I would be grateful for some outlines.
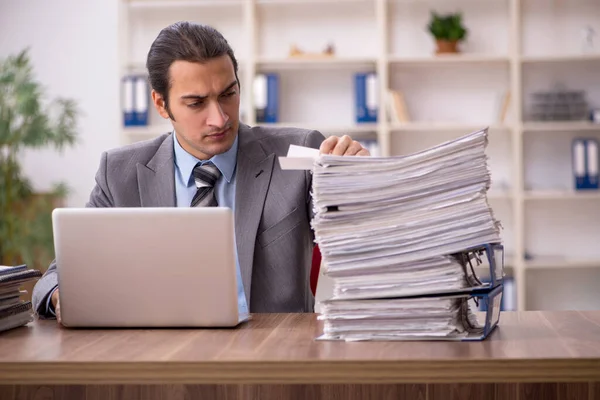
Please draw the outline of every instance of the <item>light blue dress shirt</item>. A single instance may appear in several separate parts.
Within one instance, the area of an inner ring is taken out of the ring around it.
[[[211,162],[219,169],[222,175],[217,181],[215,185],[215,194],[219,207],[228,207],[235,211],[236,175],[238,140],[237,136],[232,146],[227,152],[213,156],[210,160],[200,160],[190,154],[183,149],[179,143],[175,131],[174,134],[174,150],[176,202],[177,207],[189,207],[197,189],[192,174],[193,170],[197,163],[203,164]],[[236,246],[235,257],[237,269],[238,293],[238,304],[240,313],[248,313],[248,308],[245,293],[241,277],[241,273]]]

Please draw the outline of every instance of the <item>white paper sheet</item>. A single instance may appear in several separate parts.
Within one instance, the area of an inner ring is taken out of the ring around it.
[[[290,145],[288,152],[286,157],[279,157],[279,162],[282,170],[309,170],[313,168],[314,162],[320,154],[318,149],[317,149],[294,145]]]

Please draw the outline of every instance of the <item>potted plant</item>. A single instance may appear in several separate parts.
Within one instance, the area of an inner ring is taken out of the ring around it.
[[[440,15],[435,12],[431,12],[431,19],[428,28],[429,32],[434,36],[437,46],[436,54],[449,53],[458,53],[458,43],[466,38],[468,31],[462,24],[462,15],[459,13],[444,15]]]
[[[34,78],[27,49],[18,54],[0,60],[0,264],[14,265],[20,263],[26,263],[32,266],[47,266],[54,255],[51,215],[51,211],[66,194],[66,187],[60,183],[49,193],[34,193],[28,178],[23,173],[20,163],[25,149],[53,148],[59,150],[76,142],[76,126],[78,111],[73,99],[56,99],[52,101],[44,97],[44,89]]]

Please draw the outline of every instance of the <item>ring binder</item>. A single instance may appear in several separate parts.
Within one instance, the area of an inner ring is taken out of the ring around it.
[[[33,269],[29,269],[24,265],[6,266],[0,266],[0,332],[25,325],[33,320],[34,316],[32,308],[32,303],[21,299],[21,294],[26,293],[19,288],[23,283],[42,277],[41,271]]]
[[[324,333],[315,340],[354,341],[387,340],[392,341],[413,341],[417,340],[440,341],[481,341],[488,337],[499,324],[503,287],[500,285],[493,289],[483,292],[423,296],[410,298],[400,298],[383,300],[328,300],[323,302],[323,307],[326,312],[317,317],[324,322]],[[430,319],[434,322],[441,318],[447,318],[433,308],[425,312],[416,306],[433,302],[450,300],[456,302],[456,307],[449,311],[456,319],[454,325],[446,331],[438,332],[434,330],[428,334],[421,331],[416,332],[407,328],[411,321]],[[475,299],[486,306],[482,319],[477,318],[469,306],[470,299]],[[378,325],[386,326],[378,331],[374,328]],[[348,303],[352,303],[352,308],[348,307]]]
[[[504,278],[504,248],[502,244],[498,243],[488,243],[483,245],[471,248],[459,253],[452,254],[460,263],[463,267],[471,288],[493,288],[502,283]],[[476,264],[475,267],[484,264],[480,257],[485,256],[489,265],[489,272],[490,280],[486,281],[480,280],[475,271],[471,260],[475,260]]]
[[[324,273],[333,279],[333,298],[322,303],[323,339],[360,340],[483,340],[498,323],[504,285],[504,249],[500,234],[501,224],[494,216],[486,197],[491,181],[485,151],[487,144],[487,128],[417,153],[396,157],[347,158],[322,155],[313,163],[313,201],[315,215],[311,223],[315,231],[315,239],[323,255]],[[485,320],[477,321],[477,305],[486,305]],[[479,274],[482,268],[489,268],[491,280],[480,279]]]

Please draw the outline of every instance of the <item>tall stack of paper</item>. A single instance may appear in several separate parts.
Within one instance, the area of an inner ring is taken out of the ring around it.
[[[0,332],[22,326],[32,321],[33,319],[32,302],[21,300],[21,295],[26,293],[20,290],[20,286],[24,283],[38,278],[43,275],[39,270],[29,269],[24,265],[19,266],[0,266]]]
[[[323,258],[324,272],[333,278],[334,297],[323,304],[324,338],[349,340],[387,338],[461,338],[480,334],[485,327],[478,325],[466,306],[468,300],[477,289],[482,301],[496,302],[495,295],[502,292],[497,280],[488,286],[479,282],[472,268],[467,268],[470,257],[477,253],[495,258],[494,251],[502,252],[500,234],[500,226],[487,202],[486,193],[491,183],[485,151],[487,144],[487,128],[418,153],[400,157],[347,157],[323,155],[315,160],[313,180],[313,200],[315,215],[312,224]]]

